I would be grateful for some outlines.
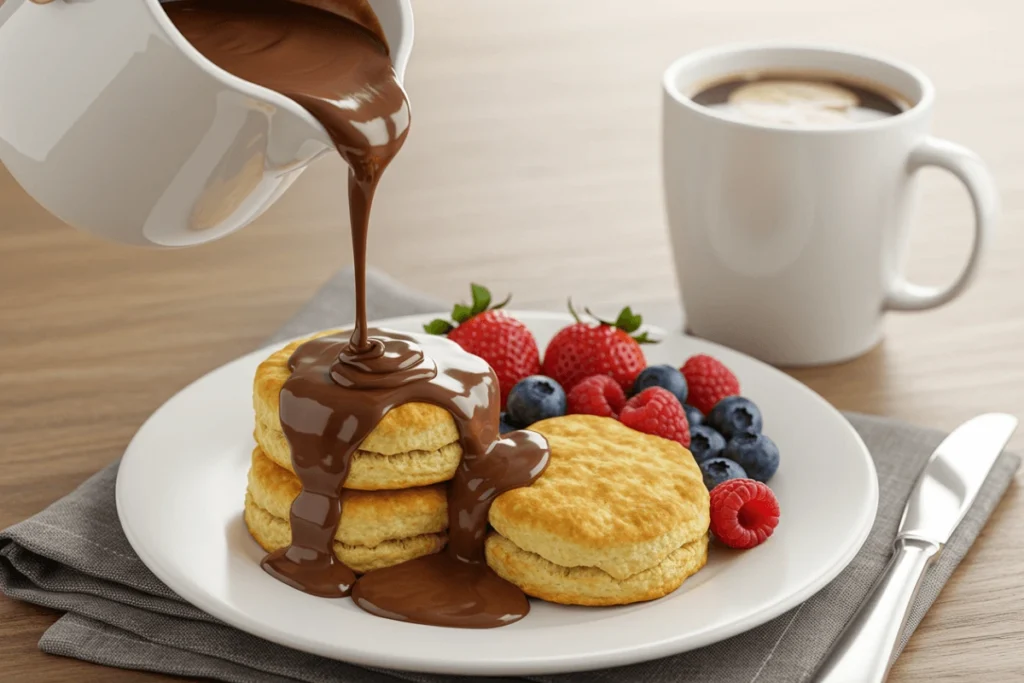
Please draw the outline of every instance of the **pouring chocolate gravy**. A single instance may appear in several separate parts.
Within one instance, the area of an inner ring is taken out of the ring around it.
[[[370,209],[379,177],[404,143],[410,122],[409,103],[391,65],[387,46],[380,33],[335,14],[286,0],[178,0],[165,5],[169,17],[192,45],[211,61],[234,75],[277,91],[299,103],[321,122],[350,168],[348,184],[356,289],[356,323],[350,338],[325,337],[302,344],[288,361],[292,373],[280,393],[280,418],[302,489],[291,508],[292,543],[262,560],[265,571],[293,587],[318,596],[343,597],[351,593],[359,607],[382,617],[433,625],[478,628],[502,626],[520,619],[530,610],[525,594],[487,568],[483,552],[490,503],[502,492],[532,483],[545,470],[550,454],[545,438],[533,432],[514,432],[498,439],[499,403],[497,378],[486,363],[442,339],[422,339],[367,327],[365,300],[366,250]],[[413,401],[438,405],[453,415],[464,453],[448,492],[449,544],[443,552],[356,577],[333,553],[333,539],[342,515],[341,494],[354,451],[390,409]]]

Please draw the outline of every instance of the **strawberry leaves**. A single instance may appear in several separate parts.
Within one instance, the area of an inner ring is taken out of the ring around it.
[[[660,340],[654,339],[649,336],[648,332],[645,331],[637,335],[631,336],[635,341],[640,344],[655,344],[660,342]]]
[[[614,326],[632,336],[634,340],[641,344],[647,344],[656,343],[659,341],[650,338],[649,334],[645,331],[638,334],[633,335],[642,325],[643,319],[640,314],[635,314],[629,306],[624,307],[615,322]]]
[[[642,316],[638,314],[634,314],[629,306],[625,306],[619,314],[614,325],[616,327],[630,334],[638,330],[642,323]]]
[[[430,334],[447,335],[459,326],[465,324],[474,317],[485,312],[502,309],[511,301],[511,294],[501,302],[492,305],[493,298],[488,288],[471,282],[471,304],[456,303],[453,308],[450,321],[439,318],[432,321],[424,326],[424,331]],[[614,321],[604,320],[585,307],[584,312],[598,324],[619,329],[641,344],[655,343],[659,340],[652,339],[646,331],[637,333],[643,325],[643,316],[634,312],[630,306],[625,306]],[[575,309],[571,297],[568,300],[568,309],[577,323],[584,322]]]
[[[471,283],[471,290],[473,305],[471,311],[472,315],[480,312],[486,311],[491,302],[491,294],[488,289],[475,283]],[[460,308],[457,304],[456,308]]]
[[[511,294],[502,301],[492,306],[492,295],[487,288],[479,284],[471,283],[471,294],[472,304],[456,303],[451,314],[452,321],[460,325],[465,323],[475,316],[490,310],[497,310],[505,307],[511,300]],[[455,329],[456,325],[449,321],[442,319],[435,319],[424,326],[424,331],[430,334],[445,335]]]
[[[429,334],[438,335],[445,335],[452,331],[454,327],[450,322],[442,319],[436,319],[424,325],[424,331]]]
[[[469,320],[474,314],[474,309],[463,304],[458,303],[453,306],[452,319],[456,322],[461,324]]]
[[[499,310],[504,308],[511,302],[512,294],[508,294],[504,300],[492,306],[485,310]]]
[[[633,335],[643,325],[643,319],[641,315],[632,311],[631,307],[627,306],[622,309],[614,322],[602,319],[591,311],[588,307],[584,307],[585,313],[595,320],[598,324],[616,328],[626,333],[639,344],[645,344],[658,343],[658,340],[652,339],[646,331]],[[583,322],[574,308],[570,297],[568,304],[570,312],[577,323]]]

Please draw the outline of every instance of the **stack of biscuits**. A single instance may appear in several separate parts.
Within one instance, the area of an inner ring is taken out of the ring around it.
[[[335,539],[335,551],[340,560],[360,574],[439,551],[446,543],[447,515],[446,482],[453,477],[462,456],[458,430],[450,413],[436,406],[414,402],[392,409],[364,441],[353,457],[342,497],[342,517]],[[274,353],[258,367],[254,383],[255,441],[245,503],[245,521],[253,538],[268,552],[288,545],[291,538],[289,511],[293,501],[302,487],[292,467],[290,447],[284,435],[279,416],[279,393],[290,372],[287,363],[294,350],[305,340],[299,340]]]
[[[529,595],[562,604],[619,605],[658,598],[673,591],[707,562],[710,499],[692,455],[676,442],[637,432],[610,418],[574,415],[542,421],[529,428],[546,436],[552,450],[548,467],[533,485],[501,494],[491,507],[489,520],[493,529],[486,541],[486,560],[493,570]],[[462,453],[455,421],[445,410],[432,405],[415,403],[399,406],[388,413],[355,454],[342,498],[342,518],[335,540],[335,553],[350,568],[361,573],[441,551],[447,539],[446,485],[458,467]],[[301,489],[278,416],[280,390],[289,373],[287,361],[301,341],[282,348],[259,366],[255,382],[256,440],[245,503],[245,520],[253,537],[268,552],[285,546],[290,542],[289,507]]]

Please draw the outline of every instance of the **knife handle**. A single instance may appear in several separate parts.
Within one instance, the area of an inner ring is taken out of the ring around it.
[[[892,656],[906,622],[925,571],[941,548],[941,544],[912,538],[897,538],[894,553],[887,567],[867,598],[834,645],[818,674],[818,683],[882,683],[886,678],[892,662]]]

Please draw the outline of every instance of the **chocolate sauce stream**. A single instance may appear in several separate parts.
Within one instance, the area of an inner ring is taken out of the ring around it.
[[[349,167],[349,202],[355,274],[357,315],[351,343],[357,353],[367,352],[371,346],[366,331],[365,282],[366,249],[369,217],[374,193],[380,176],[401,148],[409,131],[410,113],[408,98],[394,71],[386,45],[373,32],[349,20],[323,10],[283,0],[180,0],[165,5],[168,16],[189,42],[213,63],[241,78],[284,94],[306,108],[324,127]]]
[[[376,179],[372,182],[360,182],[353,171],[349,179],[349,198],[352,245],[354,257],[354,275],[356,306],[355,324],[350,343],[352,356],[368,355],[372,350],[367,328],[366,295],[365,287],[369,216],[376,187]]]
[[[489,507],[498,494],[534,482],[548,464],[549,450],[542,435],[518,431],[498,439],[499,403],[497,379],[488,364],[443,338],[411,336],[367,328],[365,280],[369,217],[378,179],[404,143],[410,120],[408,100],[390,62],[387,47],[374,33],[339,16],[284,0],[179,0],[164,6],[170,18],[192,45],[214,63],[237,76],[280,92],[296,101],[320,121],[350,168],[348,181],[352,247],[355,267],[356,323],[350,338],[325,337],[302,344],[289,359],[290,375],[280,392],[280,418],[302,489],[290,509],[291,545],[266,556],[262,564],[267,572],[295,588],[323,597],[343,597],[353,590],[358,606],[380,616],[427,624],[481,628],[501,626],[524,617],[530,606],[524,594],[485,566],[484,545]],[[337,559],[333,547],[342,512],[341,496],[355,451],[386,414],[396,406],[413,402],[431,403],[447,410],[456,421],[464,456],[449,489],[449,545],[444,552],[371,573],[356,581],[355,573]]]

